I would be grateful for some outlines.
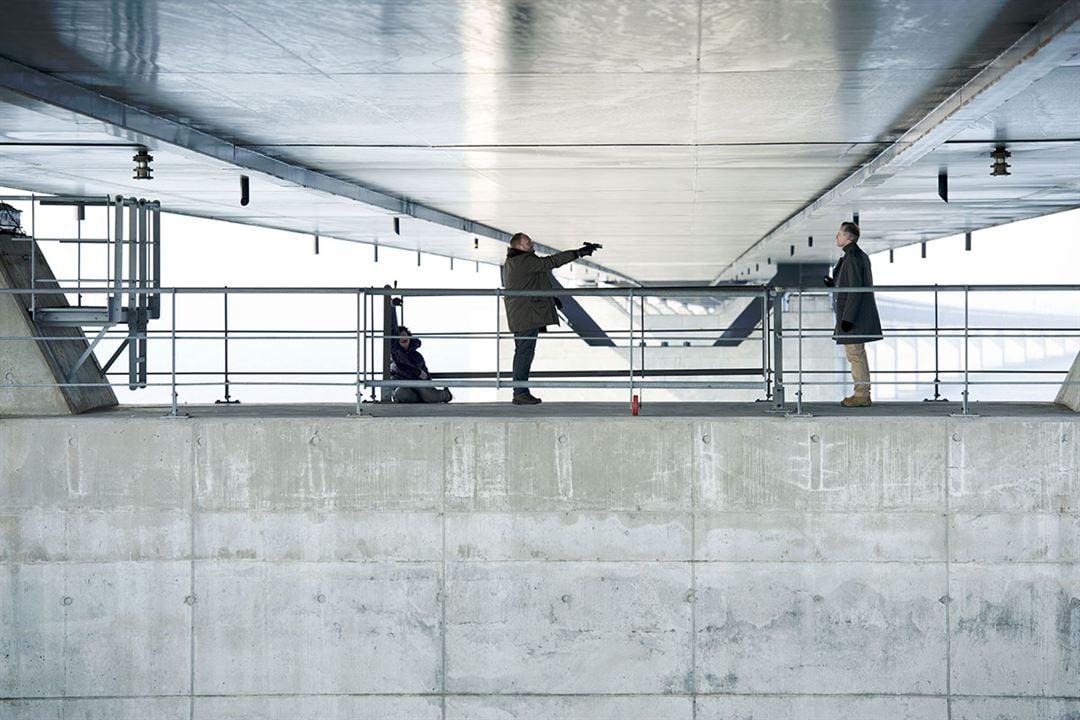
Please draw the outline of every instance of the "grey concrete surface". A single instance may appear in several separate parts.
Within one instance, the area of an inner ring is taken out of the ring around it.
[[[1041,699],[1033,702],[1029,700],[1010,698],[1000,699],[959,699],[954,705],[953,720],[982,720],[987,717],[996,720],[1071,720],[1080,716],[1080,700],[1075,698],[1063,699]]]
[[[1055,399],[1055,403],[1065,407],[1076,412],[1080,412],[1080,354],[1079,352],[1072,365],[1068,374]]]
[[[0,384],[32,386],[56,382],[38,343],[33,338],[33,329],[14,295],[0,293],[0,336],[26,338],[26,340],[10,340],[0,342]],[[0,387],[0,414],[7,415],[33,414],[50,415],[61,415],[70,413],[61,389],[52,387]],[[0,270],[0,288],[8,288],[9,284],[4,273]]]
[[[267,718],[554,720],[609,718],[695,720],[808,718],[812,720],[1001,718],[1061,720],[1080,713],[1080,508],[1080,419],[1050,404],[977,417],[705,415],[689,405],[667,416],[583,415],[520,417],[502,415],[349,418],[302,412],[209,412],[182,420],[126,409],[68,418],[0,418],[0,718]]]
[[[69,378],[69,373],[89,344],[82,329],[69,327],[39,327],[31,321],[29,295],[0,294],[0,336],[27,339],[0,341],[0,383],[29,386],[53,383],[76,383],[66,387],[16,387],[0,389],[0,414],[27,412],[58,415],[75,414],[93,409],[117,406],[117,397],[107,382],[96,357],[92,355]],[[55,276],[40,247],[36,247],[36,267],[31,267],[31,245],[27,239],[0,233],[0,288],[55,288]],[[67,296],[59,294],[40,294],[36,298],[37,307],[69,308]]]
[[[58,698],[27,700],[0,700],[0,716],[6,720],[68,720],[73,717],[82,720],[112,720],[116,718],[153,718],[157,720],[184,720],[189,718],[190,700],[186,697],[178,698]]]
[[[697,720],[817,720],[938,720],[949,716],[945,698],[926,697],[851,696],[833,697],[805,695],[777,697],[706,696],[699,699],[697,705]]]

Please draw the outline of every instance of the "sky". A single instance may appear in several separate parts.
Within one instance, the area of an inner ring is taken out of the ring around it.
[[[446,258],[381,247],[376,261],[373,246],[321,237],[318,254],[310,235],[162,213],[162,284],[166,287],[290,287],[351,288],[396,285],[413,288],[497,288],[500,284],[498,267],[484,264]],[[333,333],[352,334],[357,326],[357,294],[353,292],[337,295],[231,295],[229,301],[230,329],[260,331],[261,340],[234,335],[230,340],[231,397],[247,402],[352,402],[355,398],[355,370],[364,352],[351,337],[330,339]],[[963,234],[928,242],[925,260],[918,244],[894,250],[893,263],[886,252],[871,256],[877,285],[934,284],[1080,284],[1080,210],[1076,210],[975,232],[971,252],[965,251]],[[224,359],[224,343],[217,332],[211,337],[197,331],[223,327],[223,297],[184,295],[177,302],[177,327],[184,333],[177,347],[179,369],[213,373],[188,379],[208,385],[182,388],[180,402],[205,403],[225,398],[219,373]],[[495,298],[410,298],[405,305],[405,322],[417,334],[493,331],[498,311]],[[1080,293],[981,293],[970,298],[971,307],[991,312],[1033,311],[1073,317],[1073,325],[1080,328]],[[494,340],[458,340],[429,338],[422,349],[432,370],[494,370]],[[171,366],[171,339],[167,337],[172,308],[167,297],[163,299],[163,318],[150,326],[166,334],[151,341],[150,362],[151,382],[168,383]],[[74,236],[77,231],[73,208],[59,208],[37,217],[39,236]],[[59,277],[75,278],[79,261],[75,244],[46,244],[47,257]],[[131,391],[119,388],[120,402],[158,404],[171,399],[167,386]],[[82,253],[83,277],[103,277],[105,256],[100,247],[87,246]],[[83,237],[100,236],[105,230],[104,210],[90,208],[82,228]],[[327,387],[246,386],[241,383],[269,380],[338,383]],[[494,400],[494,390],[455,389],[457,400]],[[267,377],[241,374],[271,370],[295,373],[316,371],[335,375]],[[119,341],[103,341],[97,356],[106,360]],[[962,305],[962,294],[942,294],[941,305]],[[301,339],[295,331],[321,331],[318,338]],[[21,194],[0,187],[1,194]]]

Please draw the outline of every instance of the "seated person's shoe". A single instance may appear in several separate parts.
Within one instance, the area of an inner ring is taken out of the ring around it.
[[[845,407],[867,407],[872,405],[871,398],[869,395],[854,395],[849,397],[845,397],[841,402],[841,405]]]
[[[513,397],[513,404],[518,405],[536,405],[542,403],[541,399],[535,397],[527,392],[528,393],[515,394]]]

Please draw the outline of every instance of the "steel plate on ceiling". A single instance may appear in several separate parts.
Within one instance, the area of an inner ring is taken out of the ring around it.
[[[547,246],[570,247],[588,238],[606,245],[596,261],[642,282],[719,280],[798,245],[797,261],[832,257],[827,244],[805,249],[805,235],[830,236],[838,221],[859,210],[871,241],[882,247],[1075,206],[1076,144],[1017,147],[1016,178],[1004,184],[988,177],[988,148],[958,141],[1078,140],[1078,67],[1061,67],[958,131],[957,142],[849,194],[780,233],[772,231],[887,147],[1027,33],[1071,3],[1052,0],[697,0],[649,2],[642,0],[336,0],[313,5],[292,0],[185,0],[106,3],[76,0],[7,0],[0,35],[3,57],[240,148],[509,232],[525,230]],[[468,234],[417,221],[401,236],[385,231],[393,212],[257,174],[251,207],[238,206],[236,184],[242,169],[203,154],[174,131],[175,144],[56,107],[64,98],[33,98],[24,89],[0,97],[0,183],[44,191],[140,194],[160,198],[167,209],[498,262],[503,250],[493,239],[474,251]],[[153,183],[130,181],[130,146],[146,142],[156,157]],[[948,207],[935,206],[938,165],[948,163],[955,192]],[[41,144],[76,143],[108,146],[89,152]]]

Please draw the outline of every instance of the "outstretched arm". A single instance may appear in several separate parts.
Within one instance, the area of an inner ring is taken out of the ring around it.
[[[545,272],[572,262],[578,258],[577,250],[570,250],[547,256],[539,256],[531,254],[522,255],[518,261],[526,272],[533,273]]]
[[[397,307],[402,305],[402,298],[391,298],[390,319],[391,326],[389,339],[393,342],[396,342],[396,337],[399,333],[400,326],[398,322],[397,311]]]

